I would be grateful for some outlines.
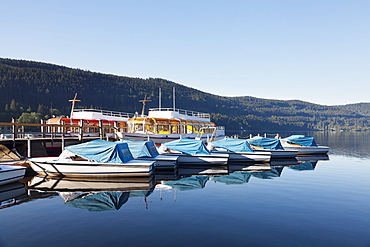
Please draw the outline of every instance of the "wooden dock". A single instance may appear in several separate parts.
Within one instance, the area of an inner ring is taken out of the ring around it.
[[[23,158],[47,156],[57,156],[65,146],[76,144],[96,139],[113,140],[117,140],[118,138],[116,134],[117,131],[123,131],[115,126],[106,126],[101,123],[97,126],[90,126],[85,124],[81,121],[78,125],[74,124],[46,124],[44,120],[40,124],[28,123],[16,123],[13,119],[12,123],[0,122],[0,144],[5,146]]]

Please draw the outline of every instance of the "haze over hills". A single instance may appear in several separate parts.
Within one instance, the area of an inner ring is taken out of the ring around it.
[[[80,100],[76,106],[80,108],[94,108],[130,112],[140,112],[142,105],[139,101],[147,95],[147,108],[157,108],[159,103],[158,94],[160,87],[162,94],[162,107],[173,107],[173,88],[176,88],[176,108],[192,110],[211,113],[212,120],[218,125],[225,125],[228,130],[259,130],[272,131],[295,130],[322,130],[326,129],[347,130],[369,130],[370,116],[370,103],[362,103],[339,106],[327,106],[296,100],[285,100],[264,99],[247,96],[243,97],[229,97],[214,95],[173,82],[158,78],[133,78],[99,73],[39,62],[0,58],[0,121],[10,121],[12,117],[24,122],[39,121],[39,118],[48,118],[52,115],[68,115],[71,107],[69,100],[77,93]]]

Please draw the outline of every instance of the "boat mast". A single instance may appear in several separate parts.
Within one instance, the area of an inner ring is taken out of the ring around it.
[[[173,87],[173,109],[175,112],[175,87]]]
[[[74,99],[68,101],[72,102],[72,104],[70,118],[71,120],[73,118],[73,114],[75,105],[75,102],[79,102],[82,100],[77,100],[77,97],[78,93],[75,93]]]
[[[140,100],[138,101],[143,103],[143,104],[141,116],[144,116],[145,105],[147,101],[148,102],[152,100],[146,100],[146,94],[144,97],[144,100]]]
[[[159,110],[161,110],[161,88],[159,88]]]

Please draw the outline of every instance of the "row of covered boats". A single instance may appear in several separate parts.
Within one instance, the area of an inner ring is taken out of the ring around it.
[[[210,142],[207,144],[201,140],[185,138],[163,143],[160,147],[156,147],[153,141],[122,140],[117,142],[113,142],[102,140],[96,140],[80,144],[68,146],[64,150],[59,157],[52,157],[30,158],[29,161],[33,170],[38,173],[53,176],[96,177],[120,177],[129,176],[134,177],[151,175],[156,170],[176,169],[177,165],[226,165],[229,163],[247,162],[254,163],[272,162],[272,160],[287,159],[295,159],[298,155],[317,154],[326,154],[330,148],[317,145],[312,137],[297,135],[283,139],[279,139],[262,137],[256,137],[248,139],[225,138],[221,140]]]

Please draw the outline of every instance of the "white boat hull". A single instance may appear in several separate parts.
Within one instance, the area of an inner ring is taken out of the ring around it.
[[[174,153],[163,153],[163,155],[174,156],[178,156],[178,164],[181,165],[189,165],[193,164],[204,165],[225,165],[227,164],[229,159],[229,155],[227,154],[218,154],[202,155],[193,155]]]
[[[130,176],[134,177],[141,176],[149,176],[152,172],[154,161],[146,161],[132,160],[126,163],[102,163],[86,161],[59,160],[56,158],[48,158],[33,158],[29,159],[32,169],[39,174],[43,174],[51,176],[70,177],[125,177]]]
[[[178,156],[174,156],[162,155],[161,154],[157,156],[152,158],[137,158],[137,160],[148,160],[155,161],[155,170],[172,170],[176,169],[178,162]]]
[[[11,165],[0,165],[0,185],[12,183],[18,181],[24,177],[25,176],[26,168],[26,167]]]
[[[255,149],[256,152],[266,152],[271,153],[271,159],[284,159],[295,158],[298,154],[298,150],[280,150],[262,149]]]
[[[298,150],[298,155],[305,155],[320,154],[324,154],[328,153],[329,149],[329,147],[323,146],[313,147],[295,146],[287,146],[283,145],[284,149],[289,150],[293,150],[291,149]]]
[[[229,162],[269,162],[271,158],[271,153],[267,152],[231,152],[217,148],[217,149],[212,151],[212,153],[217,154],[228,154],[229,156]]]

